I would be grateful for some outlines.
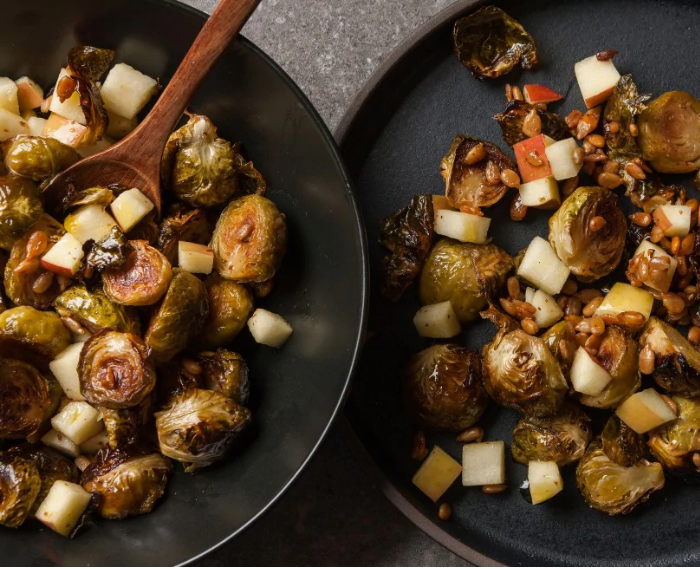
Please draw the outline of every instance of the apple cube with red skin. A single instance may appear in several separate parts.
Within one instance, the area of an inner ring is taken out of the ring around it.
[[[528,84],[523,87],[523,92],[526,102],[531,104],[544,103],[545,104],[561,100],[563,96],[551,89],[545,86],[537,84]]]
[[[682,205],[663,205],[658,207],[654,210],[653,217],[656,224],[664,231],[664,236],[671,237],[677,236],[682,237],[687,236],[690,231],[692,211],[690,206]]]
[[[33,109],[39,108],[44,100],[44,96],[42,88],[34,81],[27,77],[23,77],[15,81],[18,91],[17,95],[20,113],[22,112]]]
[[[620,78],[620,74],[615,67],[612,60],[601,61],[594,55],[575,64],[575,73],[581,93],[587,107],[592,108],[604,102],[609,98],[616,86]]]
[[[88,128],[76,122],[75,122],[55,113],[51,113],[45,125],[41,136],[53,138],[65,144],[74,148],[78,147]]]
[[[546,141],[544,135],[540,135],[527,139],[516,144],[513,148],[516,158],[522,181],[526,183],[551,176],[552,172],[546,153]],[[531,164],[527,159],[528,154],[533,152],[537,153],[542,164],[538,166]]]
[[[84,255],[81,242],[68,232],[42,257],[41,261],[42,267],[48,271],[68,277],[72,277],[77,273]]]
[[[214,255],[214,251],[204,245],[183,241],[178,241],[178,262],[180,268],[191,273],[205,274],[209,274],[213,271]]]

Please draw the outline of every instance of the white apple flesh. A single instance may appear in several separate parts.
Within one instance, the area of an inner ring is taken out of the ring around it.
[[[0,108],[1,108],[16,115],[20,115],[20,109],[18,99],[18,88],[16,83],[11,79],[7,77],[0,77]]]
[[[71,400],[80,401],[86,400],[81,394],[78,368],[80,354],[84,343],[77,343],[69,346],[56,357],[49,365],[50,370],[61,386],[65,395]]]
[[[44,100],[44,94],[42,88],[34,81],[28,77],[25,76],[15,81],[18,91],[18,104],[20,112],[39,108]]]
[[[84,254],[81,242],[68,232],[59,239],[59,241],[41,258],[41,264],[44,269],[63,276],[70,277],[74,276],[80,267]]]
[[[29,126],[26,120],[19,115],[11,112],[5,109],[0,108],[0,141],[4,141],[15,136],[23,134],[29,134]]]
[[[595,314],[601,316],[611,316],[615,317],[624,312],[638,312],[644,316],[644,321],[648,320],[652,310],[654,299],[651,293],[647,291],[625,283],[615,283],[603,300]]]
[[[558,465],[552,461],[530,461],[528,464],[528,483],[532,504],[535,505],[541,503],[550,499],[562,491],[564,486]]]
[[[460,241],[481,244],[486,242],[491,219],[484,217],[458,211],[444,210],[439,210],[436,214],[435,232],[440,235],[452,238]]]
[[[678,236],[683,237],[688,235],[690,231],[692,211],[690,206],[682,205],[663,205],[656,208],[653,213],[653,217],[655,224],[663,230],[665,236],[670,237]]]
[[[127,119],[134,119],[138,113],[142,110],[157,90],[157,81],[126,64],[120,63],[115,65],[109,73],[102,86],[101,92],[106,110]]]
[[[132,188],[119,195],[111,204],[110,208],[115,219],[125,233],[134,228],[154,207],[154,203],[137,188]]]
[[[41,439],[41,442],[45,445],[72,458],[75,458],[80,455],[80,448],[66,436],[51,428]]]
[[[112,216],[107,213],[102,205],[95,204],[82,206],[71,214],[67,216],[64,222],[65,229],[83,244],[91,239],[98,242],[108,236],[114,227],[117,227],[117,223]]]
[[[605,388],[612,381],[612,377],[583,347],[579,347],[575,355],[570,371],[570,378],[574,390],[585,395],[595,396],[600,394]]]
[[[191,273],[198,274],[209,274],[213,271],[214,256],[214,252],[207,246],[201,244],[182,241],[178,241],[178,264],[180,268]]]
[[[56,415],[51,420],[51,424],[54,430],[66,436],[78,446],[99,433],[104,427],[103,423],[97,410],[85,401],[75,401],[69,403]]]
[[[537,235],[529,245],[518,269],[517,274],[546,293],[552,295],[559,294],[570,274],[569,270],[556,255],[548,242]]]
[[[450,301],[425,306],[418,310],[413,320],[414,324],[419,335],[423,337],[432,338],[451,338],[457,335],[461,332],[461,326],[454,311]]]
[[[587,107],[591,108],[601,104],[609,98],[617,84],[620,78],[620,74],[615,67],[612,60],[601,61],[594,55],[576,63],[574,68],[577,81],[582,95]]]
[[[58,96],[53,96],[49,106],[49,111],[61,116],[70,121],[85,126],[87,123],[84,113],[80,104],[80,97],[77,92],[73,92],[70,97],[67,98],[62,102]],[[64,67],[60,72],[54,90],[56,92],[58,84],[63,78],[69,75]]]
[[[79,485],[63,480],[57,480],[53,484],[46,497],[37,510],[35,515],[37,520],[64,537],[69,537],[90,502],[92,495]]]
[[[539,328],[543,329],[551,326],[560,320],[564,317],[564,312],[553,297],[541,290],[537,290],[529,289],[533,291],[530,300],[526,299],[536,310],[534,318]]]
[[[633,430],[639,434],[643,434],[677,418],[676,414],[653,387],[639,392],[635,393],[626,400],[617,408],[616,413],[619,418]]]
[[[546,147],[545,152],[549,161],[553,176],[558,181],[569,179],[577,176],[582,166],[582,163],[577,165],[574,160],[574,151],[579,148],[578,144],[574,138],[568,138],[553,143]]]
[[[493,442],[471,443],[463,446],[462,457],[462,486],[478,486],[503,484],[505,480],[505,446],[503,441],[491,441]]]
[[[541,209],[556,209],[561,203],[559,188],[554,176],[547,176],[549,177],[539,179],[521,184],[519,190],[521,202],[524,206]]]
[[[287,321],[279,315],[263,309],[257,308],[247,323],[249,329],[255,341],[261,344],[277,348],[281,347],[288,339],[294,331]]]

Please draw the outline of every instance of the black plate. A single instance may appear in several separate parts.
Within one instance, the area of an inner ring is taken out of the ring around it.
[[[616,64],[622,73],[631,71],[641,91],[657,93],[677,88],[700,94],[700,75],[692,71],[700,52],[695,36],[700,26],[700,6],[697,2],[636,0],[562,2],[564,1],[495,2],[522,22],[537,42],[541,65],[539,72],[514,73],[500,80],[479,82],[458,62],[451,49],[451,30],[454,20],[485,2],[464,1],[456,3],[409,38],[374,75],[344,119],[336,134],[352,175],[367,228],[372,279],[368,339],[345,413],[372,461],[378,466],[387,495],[419,526],[450,549],[477,564],[546,565],[679,565],[700,563],[700,545],[695,535],[700,523],[700,510],[693,505],[700,496],[700,489],[667,480],[667,487],[629,516],[609,517],[587,507],[575,487],[572,467],[565,470],[565,491],[549,503],[534,507],[521,498],[518,487],[526,477],[526,468],[509,460],[507,471],[509,492],[493,497],[455,485],[444,498],[455,507],[452,521],[445,523],[437,519],[437,507],[410,483],[418,465],[408,456],[412,430],[400,402],[398,374],[409,356],[429,344],[416,335],[411,319],[418,307],[413,288],[398,305],[386,302],[379,295],[383,251],[377,243],[377,220],[407,204],[413,194],[445,192],[437,167],[456,133],[472,134],[507,148],[492,116],[504,108],[504,83],[541,83],[569,96],[564,104],[552,108],[565,113],[584,106],[573,73],[574,62],[604,49],[619,49]],[[516,254],[535,234],[546,235],[547,213],[530,212],[525,223],[515,224],[508,217],[509,196],[487,214],[494,218],[490,233],[497,244]],[[509,440],[518,415],[491,407],[482,422],[488,438]],[[484,322],[468,327],[460,340],[476,348],[492,337],[493,328]],[[460,447],[451,436],[428,437],[460,458]]]
[[[240,349],[250,364],[253,386],[254,433],[251,441],[239,455],[194,475],[185,475],[179,466],[166,498],[153,514],[119,522],[101,522],[74,541],[69,541],[35,523],[16,531],[0,530],[0,565],[171,565],[193,560],[242,530],[270,506],[293,481],[318,446],[343,401],[363,329],[365,296],[364,236],[346,174],[330,134],[304,95],[264,53],[242,38],[229,49],[197,94],[191,109],[209,115],[225,138],[244,141],[245,149],[271,184],[270,196],[287,215],[290,231],[290,247],[273,294],[263,305],[289,318],[295,334],[280,351],[245,343]],[[0,55],[0,74],[15,78],[27,74],[47,87],[55,80],[70,47],[79,43],[116,48],[118,61],[127,61],[147,74],[168,80],[202,25],[207,15],[176,3],[151,0],[38,0],[3,3],[4,30]]]

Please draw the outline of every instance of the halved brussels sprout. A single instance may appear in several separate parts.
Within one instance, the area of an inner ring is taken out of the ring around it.
[[[41,488],[41,480],[38,468],[33,460],[9,453],[0,453],[0,525],[12,528],[16,528],[22,525],[31,512]]]
[[[250,384],[247,364],[241,355],[224,349],[217,349],[216,352],[206,352],[199,354],[198,360],[203,369],[204,380],[206,388],[223,394],[241,405],[246,405],[248,401],[250,392]]]
[[[209,308],[206,287],[198,278],[187,272],[176,268],[173,277],[164,299],[151,319],[144,338],[151,351],[152,358],[158,364],[169,360],[188,346],[200,333],[207,317]]]
[[[458,209],[465,206],[475,208],[487,207],[496,203],[506,194],[507,186],[499,180],[496,184],[489,183],[486,177],[486,170],[489,163],[495,164],[501,172],[506,169],[517,170],[516,166],[512,159],[504,154],[496,145],[470,136],[456,135],[447,153],[443,158],[440,164],[440,173],[446,185],[446,196],[452,206]],[[467,164],[466,157],[469,151],[479,144],[484,146],[486,157],[475,164]]]
[[[567,376],[575,355],[578,345],[575,338],[576,333],[573,325],[566,321],[561,321],[551,327],[541,336],[550,351],[558,361],[564,374]],[[564,344],[565,346],[564,350],[561,349]]]
[[[167,292],[172,276],[172,268],[166,257],[156,249],[152,247],[144,240],[129,241],[133,249],[124,265],[118,268],[107,269],[103,273],[103,285],[105,294],[112,300],[120,304],[132,306],[144,306],[156,303]]]
[[[496,114],[493,118],[498,122],[502,130],[504,141],[511,147],[520,142],[528,138],[523,132],[523,124],[526,117],[534,108],[540,119],[542,133],[557,141],[562,140],[570,136],[568,127],[564,121],[557,113],[549,112],[535,105],[529,104],[524,101],[514,99],[508,102],[503,113]]]
[[[217,222],[210,245],[215,255],[215,268],[224,278],[242,282],[262,282],[273,278],[279,268],[287,248],[287,229],[284,215],[280,212],[272,201],[259,195],[248,195],[232,201],[223,211]]]
[[[206,278],[205,284],[207,291],[209,309],[207,318],[198,345],[208,349],[214,349],[229,345],[244,327],[254,308],[254,299],[250,289],[243,285],[224,279],[219,275],[215,273]]]
[[[419,297],[423,305],[433,304],[449,300],[460,321],[465,324],[478,318],[479,312],[486,307],[489,298],[505,285],[508,275],[514,269],[513,258],[494,244],[480,245],[459,242],[448,239],[442,239],[433,246],[421,272],[419,284]]]
[[[609,190],[601,187],[580,187],[566,199],[549,221],[549,241],[556,254],[580,281],[591,282],[609,274],[617,267],[624,251],[626,241],[627,223],[625,216],[619,206],[617,196]],[[591,220],[597,217],[602,217],[606,223],[596,231],[591,230]]]
[[[175,358],[159,365],[158,371],[157,392],[157,396],[159,405],[166,404],[174,395],[193,388],[204,388],[202,374],[194,374],[187,370],[180,359]]]
[[[72,338],[70,332],[56,313],[47,311],[42,312],[29,306],[19,306],[0,313],[0,355],[27,360],[40,366],[45,366],[70,344]]]
[[[126,332],[139,335],[140,325],[138,315],[132,308],[123,306],[112,301],[100,290],[89,290],[83,285],[77,285],[68,289],[56,298],[54,305],[59,314],[73,318],[93,334],[97,333],[105,329],[109,329],[119,332]]]
[[[646,460],[641,460],[633,466],[625,467],[621,466],[608,457],[604,451],[600,441],[594,441],[589,447],[577,466],[576,475],[577,486],[587,503],[594,508],[612,515],[628,513],[641,503],[647,500],[652,492],[663,488],[665,482],[663,470],[659,463],[651,463]]]
[[[587,406],[605,409],[613,408],[621,403],[641,387],[641,376],[639,372],[639,354],[637,344],[629,330],[623,326],[613,325],[606,327],[596,358],[601,365],[613,378],[598,396],[581,395],[580,399],[581,403]]]
[[[114,409],[122,409],[138,405],[154,389],[156,382],[156,374],[153,362],[149,355],[150,351],[147,345],[138,337],[131,334],[117,332],[107,329],[90,337],[85,343],[81,351],[78,369],[81,393],[89,403]]]
[[[645,439],[643,435],[639,435],[618,418],[614,413],[608,420],[601,434],[601,441],[602,447],[606,455],[613,461],[623,467],[629,467],[634,465],[644,458],[646,451]]]
[[[511,445],[511,453],[515,461],[525,465],[532,461],[554,461],[561,467],[579,460],[583,455],[592,438],[592,428],[591,421],[579,407],[572,403],[567,402],[562,405],[557,414],[551,417],[537,418],[524,418],[519,421],[514,430]]]
[[[9,171],[17,175],[39,182],[52,178],[62,171],[81,159],[77,151],[53,138],[47,138],[39,136],[21,136],[14,139],[10,144],[5,156],[5,163]]]
[[[161,454],[183,463],[186,473],[209,465],[223,458],[241,432],[251,420],[251,414],[249,410],[222,394],[214,391],[194,388],[174,395],[164,409],[155,414],[157,431]]]
[[[647,443],[653,455],[663,466],[668,473],[689,483],[700,483],[700,472],[693,459],[694,455],[700,451],[700,400],[687,398],[679,396],[673,396],[673,400],[678,407],[678,419],[660,427],[652,432]]]
[[[481,417],[488,403],[488,398],[482,382],[481,373],[481,360],[477,352],[453,344],[434,345],[414,355],[409,362],[403,376],[403,397],[408,411],[413,420],[423,427],[439,431],[459,432],[475,424]]]
[[[492,342],[483,347],[483,378],[486,389],[493,400],[500,405],[513,408],[529,417],[545,417],[555,414],[561,406],[568,388],[566,381],[556,358],[552,355],[543,339],[526,333],[511,319],[492,306],[481,315],[491,320],[499,329]]]
[[[81,484],[86,490],[99,495],[97,511],[101,517],[109,519],[121,519],[132,516],[144,514],[152,511],[156,503],[164,494],[172,467],[171,461],[157,453],[147,454],[138,454],[131,450],[123,450],[101,449],[88,467],[82,473]]]
[[[28,179],[16,176],[1,176],[0,181],[0,247],[8,249],[34,224],[39,220],[43,210],[38,188],[35,183]]]
[[[403,293],[413,282],[419,274],[432,245],[434,233],[434,212],[432,196],[428,195],[420,195],[414,197],[408,206],[381,220],[379,230],[379,242],[391,252],[383,260],[384,274],[384,280],[382,294],[391,301],[398,301]]]
[[[156,246],[174,266],[178,264],[178,244],[179,240],[203,244],[208,244],[212,237],[213,227],[204,211],[196,209],[185,212],[182,208],[178,208],[162,220],[159,228]]]
[[[130,447],[143,438],[143,429],[148,423],[152,416],[154,399],[153,392],[143,399],[140,403],[133,407],[117,409],[111,409],[107,407],[101,407],[100,409],[103,416],[104,425],[107,432],[109,446],[113,449]]]

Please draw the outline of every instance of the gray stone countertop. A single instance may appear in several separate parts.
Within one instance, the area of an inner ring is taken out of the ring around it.
[[[344,435],[343,425],[336,425],[298,481],[258,523],[231,542],[198,562],[198,566],[324,565],[347,566],[463,566],[468,564],[426,536],[409,521],[385,498],[353,455]],[[375,68],[418,26],[455,0],[264,0],[242,32],[265,51],[285,70],[307,95],[331,130],[335,129],[352,100]],[[183,0],[193,6],[211,13],[218,0]]]

